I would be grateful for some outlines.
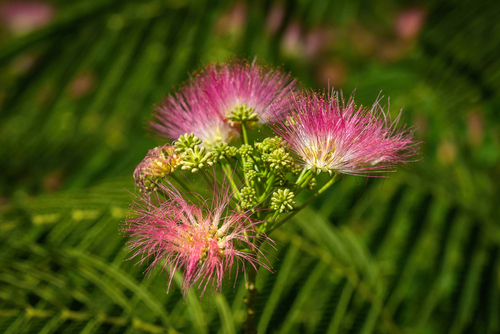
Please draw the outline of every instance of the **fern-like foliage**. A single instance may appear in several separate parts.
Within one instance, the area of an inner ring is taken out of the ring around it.
[[[201,64],[237,53],[283,65],[306,85],[325,87],[325,75],[348,92],[357,87],[357,98],[370,104],[382,88],[391,98],[393,112],[404,106],[405,123],[416,124],[418,137],[423,140],[422,161],[386,180],[346,177],[317,202],[272,235],[279,243],[277,250],[269,249],[275,274],[262,270],[258,279],[257,324],[260,333],[498,333],[500,329],[500,227],[498,223],[500,132],[498,118],[500,75],[498,14],[500,9],[496,2],[447,0],[424,2],[408,7],[390,0],[369,4],[363,1],[273,1],[243,2],[190,0],[149,1],[81,0],[69,2],[51,1],[57,15],[46,27],[21,36],[2,29],[0,47],[0,333],[241,333],[244,316],[244,277],[228,279],[221,294],[200,300],[197,289],[182,298],[179,276],[167,295],[162,272],[144,278],[144,267],[136,266],[123,250],[125,241],[118,231],[133,197],[132,170],[148,150],[161,142],[146,136],[144,125],[154,103]],[[426,14],[419,38],[401,43],[394,31],[394,18],[409,7]],[[311,32],[327,31],[320,50],[310,53]]]

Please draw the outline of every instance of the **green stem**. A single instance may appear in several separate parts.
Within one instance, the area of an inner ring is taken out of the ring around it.
[[[241,199],[240,198],[239,190],[236,184],[235,183],[231,173],[231,169],[229,165],[225,162],[219,161],[226,176],[230,183],[232,189],[234,193],[237,200]]]
[[[304,172],[305,171],[303,171],[296,182],[296,187],[299,188],[304,188],[310,180],[314,175],[313,171],[310,169],[309,169]]]
[[[245,124],[245,122],[242,122],[242,130],[244,142],[244,144],[248,144],[248,139],[247,132]],[[250,185],[248,178],[246,173],[244,171],[244,180],[247,187],[251,186]],[[246,158],[242,153],[241,158],[243,167],[244,166],[246,162]]]
[[[274,184],[274,181],[276,177],[276,173],[271,173],[271,175],[268,179],[266,187],[263,193],[259,199],[259,202],[263,201],[267,195],[268,195],[272,188]]]
[[[247,294],[244,300],[246,307],[247,315],[246,320],[244,324],[245,334],[257,334],[257,331],[255,323],[256,316],[255,303],[258,293],[255,284],[257,271],[250,263],[247,267],[247,279],[246,284]]]
[[[248,144],[248,137],[246,128],[245,123],[245,122],[240,123],[242,124],[242,132],[245,145],[246,144]]]
[[[262,224],[261,225],[259,228],[259,234],[257,235],[260,235],[260,232],[264,232],[269,224],[269,223],[273,223],[278,217],[280,214],[281,213],[277,210],[276,210],[271,217],[267,219],[267,221]]]
[[[293,217],[299,212],[307,206],[315,199],[325,191],[331,186],[340,178],[340,174],[338,173],[319,190],[300,206],[298,207],[291,213],[281,221],[273,225],[266,233],[269,234],[277,228],[285,223]]]
[[[295,196],[299,194],[308,184],[313,177],[314,177],[314,173],[310,170],[308,170],[305,174],[301,183],[297,184],[296,189],[295,187],[294,192]]]
[[[302,170],[299,176],[296,181],[296,184],[299,184],[301,181],[304,175],[307,171],[310,171],[310,168],[309,170],[303,169]]]
[[[189,189],[184,182],[179,179],[174,173],[170,173],[168,176],[172,178],[174,180],[187,192],[191,192],[192,190]]]

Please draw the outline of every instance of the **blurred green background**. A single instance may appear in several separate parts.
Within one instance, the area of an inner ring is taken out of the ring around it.
[[[151,147],[164,143],[144,130],[154,104],[203,64],[237,54],[283,66],[309,88],[335,87],[349,94],[355,89],[357,101],[369,106],[380,93],[389,97],[393,117],[404,107],[403,123],[416,126],[416,138],[422,141],[421,160],[386,179],[345,178],[310,208],[272,236],[280,243],[272,261],[276,274],[261,271],[257,306],[259,333],[500,333],[499,221],[500,123],[498,112],[500,105],[500,3],[486,0],[380,1],[341,0],[243,1],[172,0],[168,1],[56,0],[48,2],[26,1],[0,2],[0,333],[240,333],[245,314],[242,299],[245,292],[243,275],[225,285],[223,295],[199,299],[196,289],[182,298],[177,275],[171,292],[167,294],[162,273],[148,280],[123,250],[125,241],[118,231],[133,197],[133,170]]]

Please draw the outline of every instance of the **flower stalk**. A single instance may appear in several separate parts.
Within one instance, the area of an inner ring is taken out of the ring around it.
[[[257,332],[255,321],[256,319],[256,312],[255,305],[258,294],[258,291],[256,287],[256,278],[258,269],[250,265],[246,268],[247,275],[247,279],[245,284],[247,292],[246,296],[244,297],[244,301],[246,308],[246,319],[244,323],[244,330],[245,334],[256,334]]]

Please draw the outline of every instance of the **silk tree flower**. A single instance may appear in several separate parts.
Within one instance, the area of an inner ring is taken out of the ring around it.
[[[192,133],[203,141],[204,146],[209,147],[220,142],[228,142],[233,138],[237,136],[237,132],[223,119],[216,108],[208,99],[198,81],[198,76],[195,76],[187,83],[172,95],[169,95],[160,105],[155,108],[154,120],[150,124],[151,129],[161,136],[172,139],[176,139],[182,135]]]
[[[4,26],[12,32],[19,35],[27,33],[42,27],[50,23],[55,18],[55,8],[49,2],[41,1],[8,1],[0,3],[0,25]]]
[[[413,130],[405,128],[396,129],[401,114],[392,122],[390,115],[376,102],[371,109],[357,107],[352,97],[346,103],[342,97],[339,99],[338,93],[324,94],[319,94],[312,92],[306,92],[295,96],[290,100],[287,113],[281,120],[273,125],[274,131],[286,141],[291,149],[301,161],[304,168],[319,172],[337,173],[368,176],[383,172],[394,171],[398,165],[407,163],[411,157],[416,154],[418,142],[413,141]]]
[[[142,196],[132,206],[133,217],[127,221],[123,231],[133,239],[127,243],[127,249],[133,253],[131,258],[140,257],[139,264],[146,262],[149,264],[146,271],[149,275],[157,268],[165,271],[169,288],[176,270],[182,271],[184,277],[182,290],[184,294],[199,281],[198,287],[203,289],[202,296],[209,285],[214,293],[221,290],[224,276],[229,275],[235,263],[239,272],[239,264],[245,271],[245,262],[255,267],[262,266],[270,270],[270,266],[260,260],[263,253],[258,249],[259,241],[268,240],[265,236],[255,239],[257,223],[250,218],[250,212],[239,212],[232,210],[228,206],[232,196],[229,190],[228,182],[224,181],[222,185],[213,184],[213,197],[208,200],[199,195],[195,195],[201,202],[186,200],[186,194],[182,194],[170,183],[159,185],[159,190],[166,196],[153,198]]]
[[[217,109],[223,118],[238,122],[247,121],[258,121],[262,123],[267,123],[273,120],[273,114],[269,112],[272,105],[283,105],[297,85],[297,81],[280,69],[269,67],[255,60],[250,62],[244,59],[233,58],[233,60],[219,64],[210,64],[197,78],[211,104]]]
[[[164,177],[175,170],[181,162],[181,159],[179,155],[175,154],[175,147],[168,144],[149,150],[145,157],[135,169],[133,175],[135,181],[141,192],[146,194],[157,188],[157,184]]]

